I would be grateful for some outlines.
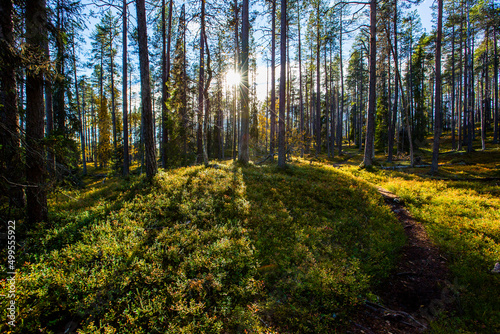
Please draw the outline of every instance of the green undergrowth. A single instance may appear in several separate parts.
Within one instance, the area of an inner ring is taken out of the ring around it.
[[[486,333],[500,332],[500,276],[489,273],[496,262],[500,261],[500,200],[499,181],[475,181],[470,178],[489,178],[498,176],[499,157],[498,151],[490,152],[487,158],[485,152],[477,152],[463,157],[470,165],[447,166],[441,169],[439,175],[432,177],[427,174],[411,174],[407,172],[385,171],[376,169],[369,171],[353,167],[343,167],[344,172],[383,187],[393,192],[401,199],[418,221],[423,223],[432,241],[438,245],[447,259],[452,276],[450,280],[456,295],[453,305],[455,310],[449,314],[439,314],[439,307],[434,310],[437,321],[433,324],[435,333],[477,332]],[[465,177],[469,181],[455,181]]]
[[[50,221],[32,229],[18,255],[16,333],[58,333],[76,329],[80,333],[325,333],[343,329],[351,310],[368,298],[374,298],[369,289],[388,275],[404,242],[402,229],[374,189],[366,182],[329,167],[295,163],[282,172],[273,166],[254,166],[220,165],[216,168],[192,167],[160,172],[150,183],[138,176],[125,181],[114,178],[87,177],[85,189],[56,192],[50,197]],[[6,320],[7,298],[0,300],[1,317]],[[1,322],[0,331],[7,332],[14,329]],[[1,294],[7,290],[6,280],[1,280]]]

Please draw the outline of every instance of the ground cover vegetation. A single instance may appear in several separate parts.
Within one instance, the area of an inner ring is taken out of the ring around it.
[[[387,275],[404,241],[402,230],[373,187],[344,173],[328,168],[297,163],[284,172],[272,166],[240,166],[228,163],[215,168],[191,167],[161,172],[150,183],[138,176],[127,182],[114,177],[105,181],[91,176],[86,177],[87,186],[83,189],[64,190],[49,197],[50,219],[28,233],[21,258],[23,264],[18,273],[18,322],[16,330],[54,332],[76,325],[81,333],[104,332],[167,332],[171,333],[224,332],[325,332],[345,325],[350,311],[371,296],[370,288]]]
[[[430,238],[441,250],[448,263],[451,273],[450,282],[454,287],[456,295],[455,309],[447,314],[442,314],[439,320],[433,324],[435,333],[475,332],[498,332],[498,325],[500,304],[496,296],[500,291],[499,277],[492,274],[491,270],[500,259],[499,231],[500,211],[500,152],[495,145],[491,145],[484,151],[477,150],[469,154],[451,151],[445,142],[440,158],[443,164],[438,175],[429,175],[429,168],[379,169],[366,170],[353,166],[359,158],[353,157],[352,165],[340,168],[350,174],[394,192],[408,208],[417,220],[423,223]],[[419,153],[423,164],[429,163],[431,158],[429,150],[421,149]],[[389,166],[380,154],[380,165]],[[407,164],[395,161],[392,167]]]

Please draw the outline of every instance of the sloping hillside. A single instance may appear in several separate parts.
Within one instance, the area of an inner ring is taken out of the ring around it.
[[[40,226],[28,236],[17,277],[18,313],[16,332],[62,332],[66,331],[120,333],[166,333],[276,332],[317,333],[342,328],[347,322],[351,310],[359,303],[374,297],[370,291],[375,284],[388,275],[405,240],[402,229],[373,187],[331,167],[296,164],[281,172],[270,166],[240,166],[229,164],[214,168],[190,167],[159,173],[151,184],[138,177],[129,181],[111,179],[90,178],[86,189],[54,194],[50,201],[53,214],[49,222]],[[2,313],[6,311],[5,298],[0,302]],[[12,329],[1,323],[3,332]],[[3,280],[2,291],[8,288]]]

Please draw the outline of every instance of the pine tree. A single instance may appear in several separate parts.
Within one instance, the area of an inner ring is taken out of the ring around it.
[[[44,152],[42,142],[44,135],[44,112],[45,114],[43,99],[43,75],[42,66],[45,59],[44,40],[46,37],[46,8],[44,0],[33,0],[26,8],[26,41],[30,59],[30,66],[27,68],[26,75],[26,180],[30,187],[26,188],[28,221],[30,225],[47,220],[47,198],[46,194]]]
[[[156,150],[155,146],[153,118],[151,98],[150,75],[148,50],[146,17],[145,0],[137,0],[136,5],[138,25],[138,36],[139,58],[140,66],[141,88],[142,123],[144,138],[146,169],[146,174],[149,179],[153,178],[157,172]]]
[[[21,186],[23,177],[20,144],[19,116],[16,75],[15,70],[19,68],[20,64],[20,60],[19,55],[16,51],[16,47],[14,39],[13,2],[9,0],[2,0],[0,3],[0,172],[7,180],[7,184],[2,179],[0,190],[3,194],[7,194],[9,198],[9,203],[17,207],[24,207],[24,195]]]

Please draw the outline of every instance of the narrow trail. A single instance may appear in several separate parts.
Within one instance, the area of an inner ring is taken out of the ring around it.
[[[401,249],[400,258],[392,274],[379,286],[375,292],[380,298],[379,303],[366,302],[352,322],[351,333],[424,333],[428,328],[428,324],[441,312],[450,308],[453,302],[453,289],[448,280],[449,276],[446,259],[429,239],[422,224],[414,219],[397,196],[385,189],[377,187],[379,192],[404,228],[407,239],[406,245]]]

